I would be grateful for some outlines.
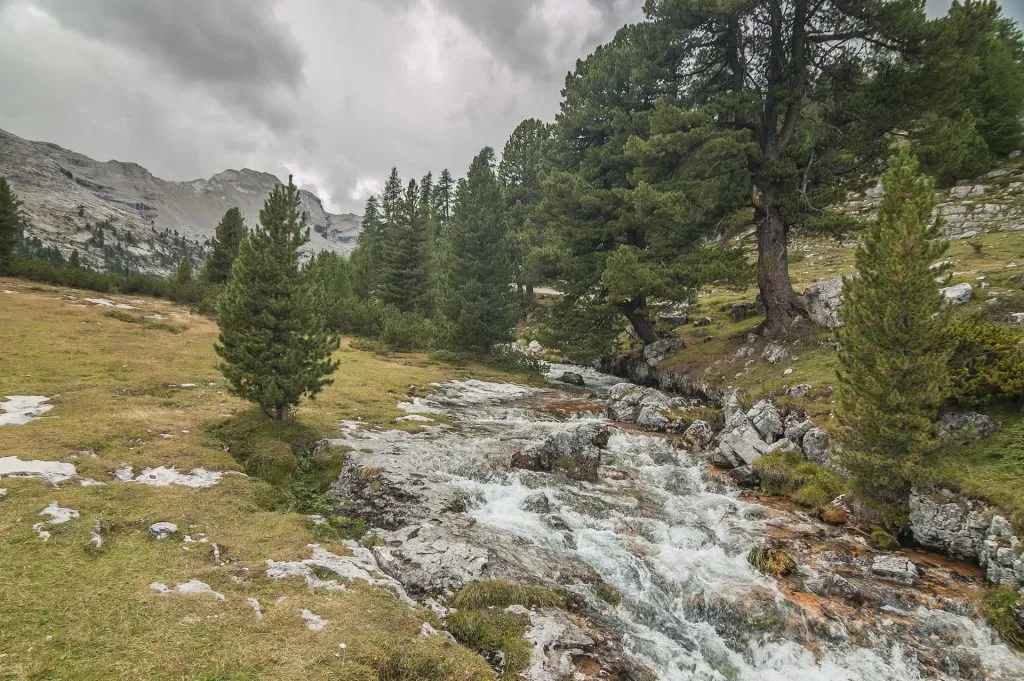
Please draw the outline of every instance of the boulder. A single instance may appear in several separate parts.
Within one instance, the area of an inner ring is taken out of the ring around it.
[[[795,399],[805,397],[811,393],[813,387],[809,384],[800,384],[789,389],[788,396]]]
[[[550,505],[550,501],[547,496],[543,491],[537,491],[527,496],[521,504],[521,508],[526,511],[545,515],[551,513]]]
[[[843,324],[838,315],[843,300],[842,295],[845,280],[842,276],[834,279],[818,282],[807,288],[803,295],[804,301],[809,319],[816,325],[828,328],[837,328]]]
[[[802,443],[804,437],[809,431],[815,427],[813,422],[809,420],[800,418],[792,414],[786,418],[784,426],[784,436],[788,439],[796,443]]]
[[[1007,318],[1007,323],[1017,325],[1024,325],[1024,313],[1010,313]]]
[[[762,353],[762,358],[770,364],[776,364],[787,358],[789,356],[789,352],[783,344],[773,341],[768,344]]]
[[[805,456],[808,460],[823,466],[828,461],[830,440],[828,432],[823,429],[815,427],[809,430],[804,436],[801,445]]]
[[[665,339],[659,340],[644,347],[643,353],[644,359],[648,364],[653,366],[658,364],[670,355],[679,350],[685,348],[685,343],[682,339],[676,338]]]
[[[158,541],[165,540],[174,534],[178,532],[178,528],[175,524],[168,522],[159,522],[149,526],[149,533],[151,538]]]
[[[683,434],[684,439],[694,451],[702,451],[706,449],[714,439],[714,433],[709,424],[701,420],[697,420],[690,425]]]
[[[777,441],[785,433],[780,413],[776,406],[769,400],[762,400],[747,412],[746,417],[768,445]]]
[[[719,451],[722,456],[722,461],[733,462],[737,465],[752,464],[769,450],[769,446],[762,438],[754,426],[745,418],[734,420],[733,424],[727,424],[727,429],[720,434]]]
[[[910,586],[916,584],[920,579],[916,565],[905,557],[893,555],[879,555],[874,558],[871,567],[872,574],[880,578]]]
[[[945,438],[957,437],[984,438],[994,433],[998,428],[997,424],[988,416],[977,413],[952,413],[943,414],[941,418],[939,436]]]
[[[559,380],[564,383],[580,387],[585,387],[586,385],[584,378],[581,374],[574,372],[564,372]]]
[[[686,402],[680,398],[669,398],[658,390],[625,383],[613,387],[610,392],[606,414],[610,419],[623,422],[635,423],[642,428],[649,431],[662,431],[673,430],[682,424],[671,415],[673,409],[685,406]]]
[[[743,465],[730,470],[729,476],[737,486],[747,488],[756,488],[759,484],[759,478],[753,467],[749,465]]]
[[[744,465],[743,461],[732,449],[720,447],[711,452],[710,461],[716,467],[725,470],[732,470]]]
[[[669,419],[665,416],[657,408],[648,406],[643,406],[636,420],[636,425],[645,430],[654,432],[667,430],[671,423]]]
[[[763,312],[764,308],[758,300],[754,302],[748,302],[736,303],[729,306],[728,310],[731,318],[734,322],[738,322],[754,316]]]
[[[596,482],[601,459],[601,449],[608,444],[609,431],[601,425],[587,423],[573,426],[559,431],[549,436],[542,443],[530,445],[513,457],[511,463],[513,467],[545,472],[559,471],[574,479]]]
[[[965,304],[971,301],[973,296],[973,288],[971,284],[965,283],[940,289],[947,303],[957,305]]]

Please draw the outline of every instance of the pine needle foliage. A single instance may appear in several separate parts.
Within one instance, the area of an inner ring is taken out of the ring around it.
[[[6,272],[10,267],[14,251],[21,239],[24,225],[24,215],[22,211],[22,203],[13,191],[5,178],[0,178],[0,272]]]
[[[211,283],[222,284],[226,282],[231,272],[232,265],[238,254],[240,244],[246,232],[246,228],[241,211],[237,208],[231,208],[225,214],[217,226],[212,245],[212,251],[204,266],[203,279]]]
[[[326,327],[312,280],[300,267],[300,249],[308,240],[307,215],[300,211],[299,191],[289,177],[289,183],[274,188],[260,213],[260,225],[246,235],[242,241],[228,281],[216,304],[220,335],[215,349],[222,359],[218,367],[230,383],[232,392],[259,405],[268,416],[282,421],[303,396],[315,397],[329,381],[338,364],[330,358],[339,345],[339,337]]]
[[[939,236],[939,222],[932,218],[934,195],[932,181],[918,174],[918,162],[906,149],[891,159],[883,183],[885,189],[877,220],[868,226],[855,257],[859,276],[849,280],[844,288],[845,303],[840,312],[845,325],[839,330],[839,418],[842,425],[843,465],[850,471],[853,490],[877,522],[897,528],[903,525],[910,482],[921,461],[935,449],[934,421],[949,392],[948,364],[951,350],[945,334],[950,317],[931,266],[948,248]]]

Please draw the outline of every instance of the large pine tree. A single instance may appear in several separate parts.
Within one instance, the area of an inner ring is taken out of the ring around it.
[[[510,340],[515,320],[514,301],[511,288],[513,277],[507,212],[502,200],[502,189],[494,170],[494,150],[485,147],[472,162],[464,185],[459,191],[451,220],[444,230],[439,248],[440,264],[438,287],[438,309],[445,346],[473,352],[487,352],[496,344]]]
[[[300,211],[300,192],[289,177],[289,184],[274,188],[260,213],[260,224],[243,239],[228,282],[217,301],[217,320],[220,326],[219,343],[214,347],[222,359],[218,367],[230,383],[232,392],[259,405],[268,416],[279,420],[284,419],[303,396],[315,397],[323,387],[331,382],[330,376],[338,365],[330,357],[339,344],[339,338],[326,327],[311,280],[300,269],[300,248],[308,242],[307,215]]]
[[[232,265],[238,254],[240,244],[246,232],[246,227],[240,210],[236,207],[228,210],[222,218],[216,228],[216,232],[212,244],[212,251],[204,266],[203,277],[207,282],[221,284],[226,282],[230,274]]]
[[[6,272],[10,266],[14,251],[21,239],[24,225],[24,215],[22,211],[22,203],[13,191],[5,178],[0,178],[0,272]]]
[[[850,472],[855,493],[878,520],[894,527],[901,526],[912,473],[934,447],[934,422],[948,394],[948,364],[950,351],[944,336],[949,317],[932,266],[948,246],[939,237],[939,222],[931,216],[934,204],[932,181],[917,174],[918,162],[905,150],[890,161],[890,169],[884,177],[884,194],[877,219],[868,228],[855,257],[859,276],[846,282],[841,316],[845,324],[839,332],[839,418],[842,426],[841,439],[845,449],[840,461]]]
[[[403,195],[395,202],[392,219],[387,226],[386,236],[382,248],[380,299],[384,304],[391,305],[404,312],[417,312],[426,313],[430,311],[432,299],[428,266],[428,245],[427,220],[417,183],[412,179]]]

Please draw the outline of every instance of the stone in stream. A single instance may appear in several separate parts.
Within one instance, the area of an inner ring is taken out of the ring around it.
[[[550,506],[550,502],[545,492],[541,491],[537,491],[529,495],[521,504],[521,509],[531,512],[541,514],[549,514],[551,511]]]
[[[737,486],[747,488],[752,488],[757,487],[760,481],[758,475],[752,466],[747,465],[733,468],[729,473],[730,477]]]
[[[684,440],[691,446],[692,450],[698,452],[706,450],[709,445],[714,439],[714,432],[708,423],[702,420],[696,420],[683,433]]]
[[[609,434],[608,428],[595,424],[588,423],[570,427],[554,433],[540,443],[531,443],[513,457],[511,463],[512,467],[544,472],[563,472],[570,478],[592,482],[597,482],[601,457],[601,449],[608,444]]]
[[[564,383],[579,387],[587,387],[584,378],[580,373],[574,372],[564,372],[559,380]]]
[[[727,421],[725,429],[720,433],[718,451],[711,461],[716,465],[723,468],[734,468],[739,466],[752,464],[770,450],[770,445],[763,440],[760,433],[740,411]]]

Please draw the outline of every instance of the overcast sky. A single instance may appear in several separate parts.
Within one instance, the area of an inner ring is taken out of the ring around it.
[[[285,176],[291,171],[299,184],[314,190],[332,210],[359,212],[368,194],[376,191],[393,164],[408,178],[447,167],[461,176],[475,153],[486,144],[500,148],[515,125],[525,117],[554,118],[565,73],[596,45],[610,38],[618,27],[642,17],[640,0],[0,0],[0,127],[22,137],[53,142],[95,158],[138,162],[165,179],[186,180],[209,176],[224,169],[248,167]],[[1011,14],[1024,17],[1024,0],[1002,0]],[[930,9],[942,11],[948,0],[928,0]]]

